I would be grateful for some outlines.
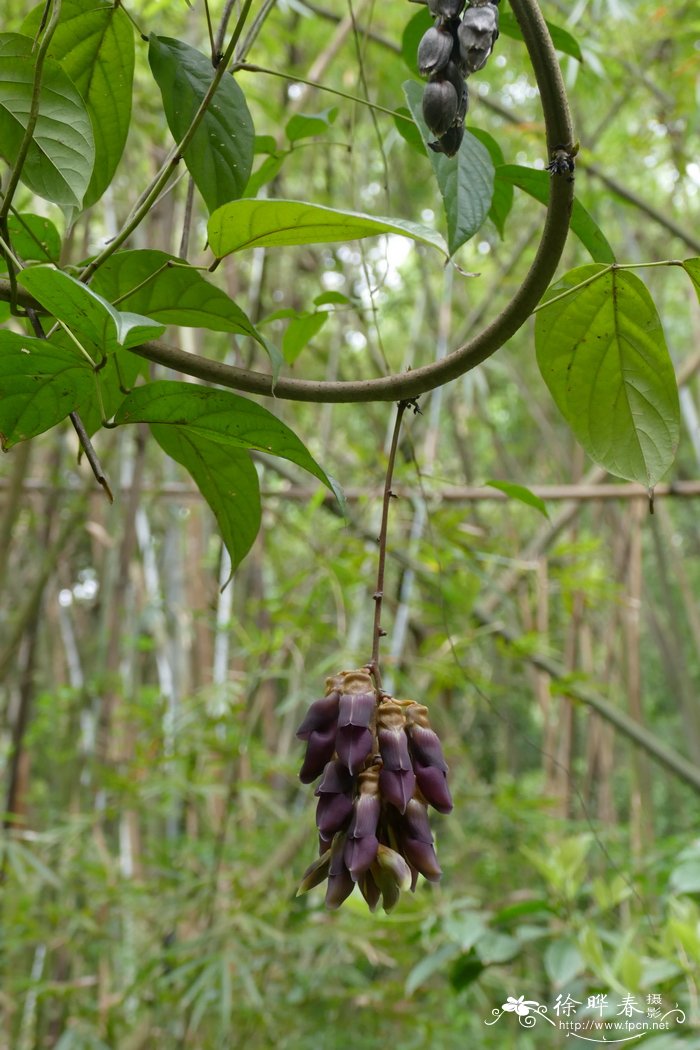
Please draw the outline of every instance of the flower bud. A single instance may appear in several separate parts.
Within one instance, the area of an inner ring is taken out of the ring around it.
[[[310,783],[323,772],[324,768],[332,757],[336,746],[336,724],[331,724],[328,728],[321,730],[314,730],[309,734],[305,758],[298,776],[303,783]]]
[[[403,813],[415,790],[416,784],[416,777],[412,769],[408,770],[396,771],[382,769],[379,778],[379,784],[382,796],[385,801],[391,803],[399,812]]]
[[[324,793],[319,798],[316,811],[316,823],[320,834],[326,838],[343,829],[353,812],[353,803],[349,794],[343,793]]]
[[[464,8],[465,0],[428,0],[429,12],[434,16],[446,19],[453,19],[458,17]]]
[[[445,761],[441,745],[437,734],[430,728],[426,728],[420,725],[415,724],[410,726],[408,731],[410,739],[412,755],[423,765],[435,767],[445,773],[449,770]]]
[[[373,876],[371,870],[368,870],[359,878],[358,883],[361,892],[370,909],[371,912],[376,911],[381,894],[380,889]]]
[[[440,879],[442,872],[438,863],[433,844],[406,836],[402,836],[401,841],[402,852],[409,864],[415,868],[429,881],[436,882]]]
[[[439,137],[445,133],[455,122],[457,116],[459,101],[457,93],[452,83],[446,79],[432,79],[426,86],[423,94],[422,105],[423,116],[426,124],[431,132]]]
[[[351,893],[355,884],[343,860],[346,841],[346,835],[339,833],[335,835],[331,848],[328,880],[328,884],[325,901],[327,907],[336,910]]]
[[[437,153],[442,153],[449,157],[453,156],[459,151],[464,135],[464,128],[463,124],[457,124],[451,128],[440,138],[435,141],[428,143],[429,148]]]
[[[448,27],[439,24],[428,29],[422,38],[418,47],[417,60],[419,71],[424,76],[439,72],[447,65],[451,57],[454,43],[452,33]]]
[[[304,719],[297,730],[296,735],[299,739],[308,740],[311,732],[324,729],[337,721],[340,697],[338,691],[333,691],[321,699],[314,701],[310,706]]]
[[[324,853],[309,866],[305,872],[300,883],[296,895],[299,896],[323,882],[328,876],[330,864],[331,851],[328,848]]]
[[[335,744],[339,760],[346,766],[350,773],[354,775],[359,771],[371,752],[373,744],[373,736],[369,729],[349,725],[338,729]]]
[[[416,760],[414,767],[417,784],[426,801],[439,812],[448,814],[452,810],[453,804],[446,778],[446,774],[435,766],[423,766]]]
[[[468,7],[457,30],[459,43],[461,60],[466,73],[473,73],[483,68],[490,55],[498,35],[498,10],[493,3],[487,2],[482,4]]]

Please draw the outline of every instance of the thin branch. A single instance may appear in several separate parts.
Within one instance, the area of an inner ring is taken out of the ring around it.
[[[396,497],[391,488],[403,414],[411,402],[402,401],[398,404],[391,442],[384,485],[381,523],[378,544],[377,584],[373,599],[375,603],[372,655],[368,666],[373,677],[378,694],[382,692],[382,685],[379,658],[380,639],[387,633],[381,626],[381,619],[384,591],[388,523],[390,501]]]

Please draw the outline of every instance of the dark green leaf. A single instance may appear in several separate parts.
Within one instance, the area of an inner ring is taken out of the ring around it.
[[[95,164],[84,201],[84,208],[98,200],[111,181],[123,152],[130,123],[134,64],[134,29],[124,11],[110,0],[62,0],[60,19],[51,41],[49,53],[57,59],[82,96],[91,120],[95,144]],[[23,32],[32,37],[38,29],[45,6],[42,2],[24,19]]]
[[[105,418],[110,420],[123,400],[126,392],[133,387],[139,374],[147,378],[148,372],[148,362],[136,355],[124,350],[117,350],[106,358],[104,365],[94,375],[100,390],[100,401],[95,395],[94,388],[78,407],[83,424],[90,436],[97,432],[103,424],[103,408]],[[69,345],[69,340],[65,333],[57,332],[52,338],[52,342],[61,342],[61,345]]]
[[[68,416],[91,391],[94,397],[93,371],[89,363],[77,351],[67,350],[42,340],[0,330],[0,445],[5,451],[20,441],[28,439],[46,431]]]
[[[566,30],[548,21],[547,26],[555,48],[583,63],[583,58],[578,41]],[[522,32],[513,14],[506,11],[500,11],[499,30],[505,35],[514,39],[523,40]]]
[[[11,213],[8,217],[8,229],[13,252],[23,261],[57,262],[60,254],[61,240],[57,229],[49,219],[30,213]],[[5,270],[7,265],[0,257],[0,269]]]
[[[114,352],[118,347],[129,348],[162,334],[165,327],[149,318],[138,314],[119,311],[89,287],[71,276],[52,266],[38,266],[25,269],[18,274],[18,280],[41,304],[52,315],[63,322],[79,339],[83,335],[104,354]]]
[[[426,6],[410,18],[405,27],[402,35],[401,46],[402,57],[413,75],[419,75],[417,60],[417,52],[420,41],[424,34],[434,23],[434,19]]]
[[[545,502],[528,488],[519,484],[505,481],[490,480],[485,482],[486,485],[502,492],[508,496],[536,509],[543,515],[549,519],[549,515]]]
[[[488,215],[496,227],[500,236],[504,238],[505,222],[512,208],[514,196],[513,186],[504,180],[500,180],[496,177],[494,181],[493,195]],[[487,148],[496,172],[504,164],[505,159],[501,148],[497,141],[487,132],[471,126],[468,131],[475,137]]]
[[[227,391],[217,390],[189,383],[170,381],[155,381],[136,389],[125,398],[114,419],[117,424],[140,422],[169,424],[188,427],[188,431],[223,445],[253,449],[289,460],[311,473],[330,488],[331,484],[327,476],[295,434],[274,415],[254,402]]]
[[[395,112],[394,121],[396,128],[403,139],[415,150],[423,156],[425,153],[425,145],[421,134],[407,107],[398,107]]]
[[[579,201],[575,199],[571,219],[571,229],[581,241],[595,262],[610,263],[615,261],[613,250],[600,229]],[[514,165],[504,165],[496,169],[496,181],[504,181],[512,185],[517,186],[542,203],[547,204],[549,200],[551,177],[546,171]]]
[[[254,148],[254,129],[244,95],[233,77],[225,75],[184,156],[188,168],[210,212],[225,203],[241,196],[250,177]],[[214,75],[211,59],[182,41],[152,34],[150,38],[149,60],[154,77],[161,91],[168,126],[176,141],[181,141],[208,90]]]
[[[268,154],[275,153],[278,148],[275,138],[271,135],[254,135],[254,154]]]
[[[57,62],[47,57],[44,65],[38,115],[32,140],[22,171],[22,181],[36,194],[59,205],[70,212],[81,207],[93,171],[95,151],[91,122],[84,103],[74,85]],[[34,57],[31,38],[14,33],[0,34],[0,152],[10,165],[14,163],[28,122],[34,81]]]
[[[244,199],[232,202],[218,209],[209,219],[208,232],[210,246],[217,258],[248,248],[264,246],[297,245],[353,240],[387,233],[408,237],[418,242],[427,244],[447,254],[443,239],[435,230],[402,219],[382,218],[334,209],[301,201]]]
[[[548,300],[593,278],[592,282],[538,310],[535,327],[536,352],[540,370],[560,410],[589,456],[613,474],[652,487],[672,464],[679,438],[679,405],[675,375],[656,308],[643,282],[630,272],[589,265],[571,271],[548,292]]]
[[[284,358],[290,365],[294,363],[303,349],[319,332],[328,318],[328,312],[320,311],[318,312],[302,314],[290,320],[284,335],[282,343],[282,353]]]
[[[458,153],[452,158],[428,149],[428,142],[434,139],[423,121],[422,112],[423,85],[409,80],[403,86],[408,105],[425,144],[429,159],[435,173],[444,205],[447,222],[449,252],[451,256],[481,228],[489,212],[493,195],[494,169],[487,148],[466,130]]]
[[[331,107],[315,115],[294,114],[287,123],[285,130],[288,140],[292,143],[305,138],[325,133],[335,120],[338,113],[337,107]]]
[[[477,956],[474,950],[456,959],[451,968],[449,977],[451,986],[459,991],[471,984],[480,977],[486,967]]]
[[[233,572],[251,548],[259,529],[261,516],[259,485],[257,472],[248,452],[220,444],[185,426],[170,426],[155,423],[150,428],[157,442],[169,456],[187,469],[215,516],[224,543],[229,553]]]

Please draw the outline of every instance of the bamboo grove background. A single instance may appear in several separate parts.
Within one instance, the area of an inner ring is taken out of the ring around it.
[[[549,1034],[482,1023],[509,994],[550,1002],[559,993],[659,991],[688,1012],[682,1031],[643,1040],[653,1050],[700,1047],[699,984],[700,581],[698,387],[700,312],[694,295],[672,271],[647,271],[682,385],[683,434],[677,462],[650,515],[646,493],[616,483],[587,462],[557,415],[536,369],[530,325],[478,370],[424,398],[404,431],[392,510],[384,658],[391,689],[429,705],[450,761],[455,813],[435,822],[444,874],[440,888],[422,886],[390,916],[371,915],[353,898],[338,914],[326,914],[317,895],[295,899],[296,884],[315,851],[312,797],[296,780],[301,751],[293,731],[328,674],[369,658],[380,492],[391,413],[389,405],[313,406],[267,401],[349,493],[347,521],[322,491],[289,468],[259,459],[265,507],[262,534],[231,583],[212,517],[180,469],[163,458],[139,430],[102,434],[99,451],[117,497],[110,507],[78,456],[72,431],[18,446],[0,462],[0,766],[3,796],[0,1045],[12,1050],[173,1047],[372,1047],[554,1046]],[[586,61],[563,60],[582,148],[576,189],[624,261],[700,255],[697,89],[700,21],[691,3],[671,10],[645,0],[583,0],[574,6],[548,2],[544,13],[578,36]],[[487,226],[459,257],[469,278],[392,239],[350,246],[258,251],[221,267],[221,280],[257,323],[279,308],[331,313],[301,353],[291,373],[333,380],[416,366],[446,352],[506,302],[535,247],[542,214],[518,196],[503,240]],[[251,61],[398,107],[407,73],[399,47],[411,4],[263,3]],[[294,147],[269,192],[439,223],[439,203],[430,170],[398,135],[391,119],[344,101],[326,136]],[[539,108],[520,44],[503,36],[469,120],[497,137],[508,162],[543,163]],[[110,192],[72,232],[71,259],[82,259],[114,231],[167,148],[144,55],[140,54],[129,154]],[[293,112],[317,113],[339,100],[268,75],[240,75],[259,132],[279,138]],[[188,200],[183,177],[155,208],[132,246],[178,251]],[[128,6],[143,28],[176,32],[205,48],[206,28],[200,5],[144,1]],[[248,365],[253,349],[226,336],[187,330],[177,335],[185,349]],[[494,479],[542,488],[550,517],[483,485]],[[612,724],[610,709],[671,755],[669,768]],[[189,236],[204,247],[204,218],[195,199]],[[316,308],[312,300],[329,289],[344,293],[347,303]],[[586,260],[572,237],[565,265]],[[7,0],[8,21],[25,13],[18,0]],[[286,322],[273,320],[266,331],[281,340]]]

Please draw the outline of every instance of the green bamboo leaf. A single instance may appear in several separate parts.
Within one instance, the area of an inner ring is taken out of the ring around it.
[[[270,199],[266,200],[243,199],[226,204],[211,215],[208,226],[209,245],[218,259],[233,252],[254,247],[327,243],[357,239],[384,234],[400,235],[431,246],[447,255],[444,239],[435,231],[403,219],[379,218],[299,201]]]
[[[578,42],[572,34],[565,29],[547,20],[546,24],[555,48],[560,51],[576,59],[583,63],[583,56]],[[522,32],[513,14],[507,11],[500,11],[499,26],[501,33],[514,39],[523,40]]]
[[[536,509],[547,518],[549,518],[549,514],[544,500],[537,496],[527,487],[519,484],[505,481],[489,480],[484,484],[502,492],[508,496]]]
[[[599,227],[579,201],[575,199],[571,217],[571,228],[587,250],[595,262],[606,263],[615,263],[615,257],[612,249]],[[504,165],[496,168],[496,182],[502,181],[522,189],[535,199],[546,205],[549,200],[551,177],[546,171],[515,165]]]
[[[93,371],[89,363],[76,350],[67,350],[42,340],[7,331],[0,331],[0,445],[5,452],[17,443],[49,430],[76,409],[83,398],[94,392]]]
[[[99,199],[111,181],[123,153],[130,122],[135,51],[133,27],[124,11],[110,0],[62,0],[60,18],[50,44],[50,53],[61,65],[83,98],[91,120],[95,144],[95,164],[83,204],[87,207]],[[23,25],[23,33],[33,37],[39,26],[46,4],[41,3],[29,13]]]
[[[57,204],[69,212],[81,207],[90,181],[95,159],[95,148],[91,122],[82,98],[72,82],[57,62],[48,56],[44,64],[38,115],[31,144],[22,171],[22,181],[37,195]],[[31,38],[15,33],[0,34],[0,153],[9,164],[14,164],[28,123],[33,89],[35,58]]]
[[[459,150],[452,158],[428,149],[428,143],[436,138],[425,125],[422,114],[423,85],[409,80],[403,86],[405,95],[414,120],[420,132],[436,177],[443,202],[447,221],[449,254],[452,255],[481,228],[489,213],[493,196],[494,168],[487,148],[467,130]]]
[[[291,461],[315,476],[334,491],[331,481],[297,436],[273,414],[254,402],[230,392],[177,381],[155,381],[135,389],[126,397],[115,416],[115,423],[122,424],[141,422],[165,424],[187,427],[189,433],[196,434],[222,445],[256,450]]]
[[[102,354],[109,354],[121,347],[126,349],[138,345],[163,333],[164,325],[139,314],[119,311],[89,287],[76,279],[53,266],[37,266],[22,270],[16,278],[41,304],[52,315],[63,322],[78,338],[82,336],[96,346]]]
[[[202,435],[186,426],[170,426],[163,424],[152,424],[150,429],[157,442],[170,457],[182,465],[189,473],[214,514],[224,543],[230,555],[233,572],[248,552],[258,532],[261,518],[260,496],[257,472],[247,451],[234,449]]]
[[[49,219],[30,213],[11,213],[8,217],[8,230],[13,251],[22,261],[57,262],[60,254],[61,238],[55,226]],[[0,270],[6,271],[6,261],[0,257]]]
[[[254,152],[254,132],[252,120],[242,91],[232,76],[226,75],[222,80],[213,99],[184,155],[184,160],[210,212],[222,205],[241,196],[250,176]],[[149,64],[161,92],[167,122],[174,139],[180,141],[188,129],[211,83],[214,72],[211,59],[184,42],[151,34],[149,50]]]
[[[539,368],[555,401],[580,443],[592,459],[614,475],[652,487],[672,464],[679,439],[679,404],[675,375],[656,308],[643,282],[631,272],[589,265],[571,271],[548,291],[549,299],[599,274],[595,280],[537,311],[535,341]]]

